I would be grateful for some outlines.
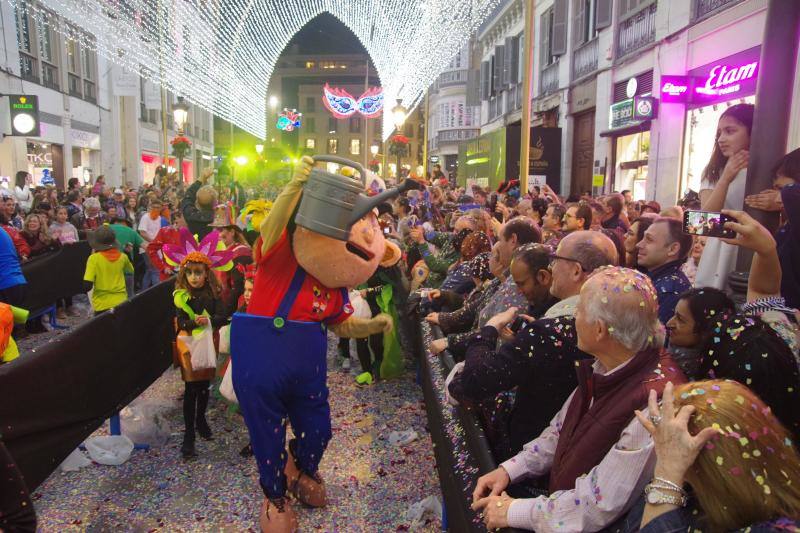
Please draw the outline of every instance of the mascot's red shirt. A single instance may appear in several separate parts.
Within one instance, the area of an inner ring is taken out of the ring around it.
[[[248,314],[273,317],[277,311],[283,297],[288,290],[296,270],[300,268],[293,254],[287,233],[285,229],[279,240],[259,259],[254,284],[253,293],[247,310]],[[301,289],[290,311],[288,320],[322,322],[328,325],[338,324],[349,318],[354,313],[346,292],[339,289],[329,289],[312,276],[307,273]],[[256,245],[260,247],[260,238]]]

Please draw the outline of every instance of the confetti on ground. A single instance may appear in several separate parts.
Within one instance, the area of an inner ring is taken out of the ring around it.
[[[116,467],[93,464],[78,472],[54,473],[33,494],[41,531],[161,531],[168,532],[201,531],[229,532],[258,531],[257,516],[261,499],[255,460],[238,455],[247,442],[247,432],[239,415],[232,414],[224,400],[213,394],[207,415],[215,437],[213,441],[197,440],[199,459],[185,464],[179,454],[183,428],[181,401],[183,386],[178,370],[170,369],[143,394],[144,398],[172,404],[166,414],[172,434],[165,447],[135,452],[127,463]],[[296,504],[302,531],[386,532],[407,530],[406,511],[411,505],[431,495],[441,498],[421,390],[414,382],[412,370],[399,379],[363,388],[356,387],[353,374],[346,374],[332,364],[337,342],[329,342],[329,380],[333,438],[321,463],[321,473],[327,483],[329,504],[325,509],[308,509]],[[422,437],[400,448],[389,445],[388,434],[412,429]],[[422,531],[440,531],[439,521],[426,524]],[[95,434],[106,434],[105,427]]]

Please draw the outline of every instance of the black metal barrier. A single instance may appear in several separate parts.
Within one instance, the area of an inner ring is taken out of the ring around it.
[[[37,311],[55,304],[57,299],[70,297],[83,292],[83,281],[87,260],[91,253],[91,249],[87,241],[80,241],[73,244],[65,245],[54,252],[35,257],[22,265],[22,272],[26,279],[27,285],[24,303],[20,307],[28,310],[35,315]]]
[[[447,350],[438,355],[431,355],[427,348],[432,340],[442,336],[440,330],[423,321],[419,325],[423,349],[419,359],[421,384],[423,389],[430,432],[434,445],[437,468],[447,514],[448,530],[460,532],[487,532],[486,528],[478,513],[471,509],[472,495],[478,477],[493,470],[497,467],[480,423],[469,410],[460,406],[454,407],[447,403],[444,392],[444,383],[455,363]],[[520,530],[506,527],[503,532],[512,533]]]
[[[108,419],[149,387],[171,364],[174,332],[172,296],[173,280],[159,284],[117,307],[90,320],[30,353],[25,353],[13,362],[0,366],[0,431],[2,438],[24,477],[29,490],[33,490],[87,437]]]

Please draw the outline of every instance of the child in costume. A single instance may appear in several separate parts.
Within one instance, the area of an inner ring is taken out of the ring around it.
[[[84,291],[92,290],[91,301],[95,315],[105,312],[128,300],[125,278],[125,274],[133,274],[134,268],[127,256],[118,249],[114,231],[106,224],[94,231],[87,233],[88,240],[94,252],[88,257],[84,278]]]
[[[199,245],[186,228],[181,228],[181,245],[164,245],[163,251],[168,260],[180,266],[173,295],[179,332],[177,344],[182,377],[185,383],[183,407],[185,430],[180,453],[185,460],[197,457],[195,446],[195,429],[204,440],[212,440],[212,432],[205,417],[208,404],[210,383],[216,371],[216,353],[212,345],[213,359],[204,367],[193,364],[192,348],[181,338],[209,335],[208,326],[216,330],[227,323],[224,305],[221,299],[221,287],[212,269],[231,268],[230,253],[216,250],[220,238],[217,232],[209,233]]]
[[[248,428],[260,475],[260,484],[265,496],[260,516],[261,531],[272,533],[293,531],[298,526],[295,514],[285,498],[288,489],[303,503],[315,507],[326,505],[325,485],[318,473],[318,466],[331,435],[330,411],[328,402],[326,349],[327,345],[326,325],[339,337],[364,337],[391,329],[391,317],[381,314],[369,319],[353,318],[346,287],[362,285],[373,273],[386,254],[386,244],[374,211],[369,211],[349,227],[347,240],[336,239],[294,223],[294,216],[315,161],[305,156],[296,167],[293,178],[280,194],[260,229],[260,238],[254,249],[257,268],[253,293],[247,312],[234,315],[231,331],[231,345],[233,386]],[[291,423],[295,438],[285,451],[285,430],[287,418]]]

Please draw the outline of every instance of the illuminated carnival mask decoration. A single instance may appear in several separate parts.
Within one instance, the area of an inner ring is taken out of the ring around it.
[[[384,99],[383,91],[381,87],[374,87],[369,89],[360,96],[357,100],[345,90],[340,88],[332,88],[326,83],[323,89],[324,94],[323,101],[326,108],[337,118],[346,118],[353,115],[357,112],[367,118],[373,118],[379,115],[383,109]]]
[[[276,127],[281,130],[289,132],[300,128],[302,113],[298,113],[296,109],[291,109],[284,108],[278,117]]]

